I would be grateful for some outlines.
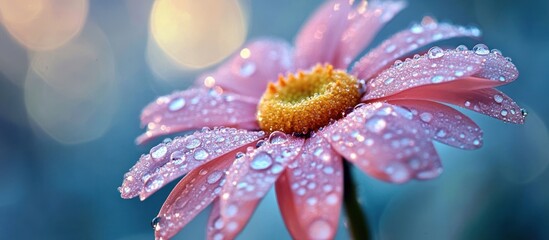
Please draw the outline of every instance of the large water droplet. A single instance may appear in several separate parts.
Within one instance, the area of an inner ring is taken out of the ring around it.
[[[285,133],[278,131],[274,131],[276,132],[271,133],[269,137],[269,142],[272,144],[280,144],[284,143],[288,141],[288,137]]]
[[[410,29],[412,33],[417,34],[422,33],[424,29],[423,28],[420,24],[415,23]]]
[[[206,150],[202,149],[199,149],[194,152],[194,158],[197,160],[202,161],[200,160],[205,160],[209,155],[209,154]]]
[[[508,111],[506,109],[502,109],[504,110],[501,110],[500,114],[503,116],[507,116],[508,115]]]
[[[497,94],[495,94],[494,97],[494,101],[498,103],[502,103],[503,101],[503,97],[501,95]]]
[[[443,50],[439,47],[435,46],[435,47],[430,48],[428,52],[428,58],[431,59],[435,59],[440,58],[444,56],[444,50]]]
[[[386,122],[384,119],[375,117],[377,118],[373,118],[366,122],[366,125],[367,129],[375,133],[378,133],[382,131],[386,126]]]
[[[456,47],[456,50],[459,51],[466,51],[469,49],[464,45],[460,45]]]
[[[151,222],[151,226],[155,231],[157,227],[161,219],[162,218],[158,216],[154,218],[153,218]]]
[[[212,184],[213,184],[220,180],[223,175],[223,172],[218,170],[214,171],[207,177],[207,183]]]
[[[256,65],[252,62],[248,62],[250,61],[243,63],[240,69],[239,74],[244,77],[248,77],[252,75],[255,71],[256,69]]]
[[[177,111],[183,108],[184,107],[186,102],[184,98],[176,98],[171,101],[172,102],[168,105],[168,109],[171,111]]]
[[[150,155],[151,153],[152,158],[156,159],[160,159],[160,158],[164,157],[167,152],[167,148],[164,144],[153,147],[150,151]]]
[[[433,116],[432,114],[427,112],[424,112],[419,115],[421,120],[428,123],[429,122],[432,120]]]
[[[322,219],[317,219],[312,222],[309,227],[308,232],[310,238],[313,239],[326,239],[330,238],[333,233],[333,229],[332,227],[326,220]]]
[[[263,170],[268,168],[272,165],[273,161],[271,156],[267,153],[265,152],[261,152],[257,154],[256,154],[250,163],[250,167],[253,169],[258,170]]]
[[[473,47],[473,51],[478,55],[486,55],[490,53],[490,51],[488,47],[486,45],[482,44],[478,44]]]
[[[191,149],[193,149],[201,145],[201,141],[199,139],[195,138],[192,139],[187,143],[186,148]]]

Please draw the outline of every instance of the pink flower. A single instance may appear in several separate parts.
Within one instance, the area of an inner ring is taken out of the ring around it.
[[[160,135],[206,127],[190,135],[163,142],[150,150],[126,175],[120,189],[123,199],[139,196],[143,200],[172,180],[185,175],[168,197],[154,222],[156,238],[170,238],[212,202],[213,207],[207,229],[208,239],[232,239],[242,230],[259,202],[274,184],[285,224],[295,239],[331,239],[335,234],[342,200],[343,182],[342,164],[344,158],[369,175],[388,182],[402,183],[412,179],[431,179],[442,173],[441,163],[431,140],[466,149],[476,149],[482,145],[482,131],[469,117],[442,103],[460,106],[507,122],[523,123],[525,115],[513,100],[495,88],[518,78],[516,67],[497,50],[490,50],[482,43],[469,50],[463,46],[453,49],[431,48],[426,54],[401,61],[408,54],[436,41],[456,37],[479,37],[479,30],[437,22],[427,16],[422,23],[394,35],[350,66],[351,61],[367,46],[380,28],[405,6],[403,2],[372,2],[351,5],[346,1],[328,1],[316,12],[298,35],[293,48],[281,40],[263,39],[251,42],[237,55],[213,72],[200,76],[194,88],[161,97],[144,109],[141,119],[148,131],[137,139],[138,144]],[[286,77],[280,76],[276,84],[271,83],[282,73],[294,73]]]

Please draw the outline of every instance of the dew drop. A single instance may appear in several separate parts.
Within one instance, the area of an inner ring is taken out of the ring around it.
[[[386,50],[385,48],[386,53],[390,53],[394,51],[396,49],[396,45],[392,44],[388,46],[387,46]]]
[[[495,94],[494,97],[494,101],[498,103],[502,103],[503,101],[503,97],[501,95],[497,94]]]
[[[225,209],[225,213],[227,217],[231,217],[236,215],[238,211],[238,207],[234,204],[232,204],[226,207],[228,208]]]
[[[465,101],[464,106],[469,107],[470,107],[471,103],[470,101]]]
[[[436,59],[440,58],[444,56],[444,51],[439,47],[435,46],[435,47],[430,48],[428,52],[428,58],[431,59]]]
[[[209,184],[213,184],[220,180],[223,175],[223,172],[221,171],[217,170],[213,172],[207,177],[207,181]]]
[[[334,205],[338,203],[339,202],[339,198],[336,193],[332,193],[328,195],[325,200],[327,204],[332,205]]]
[[[447,134],[447,132],[443,129],[439,129],[436,134],[436,136],[441,138],[446,136]]]
[[[256,69],[256,65],[252,62],[247,62],[243,64],[242,65],[240,69],[239,74],[243,77],[248,77],[252,75],[255,71]]]
[[[391,84],[394,80],[394,78],[389,78],[385,80],[384,79],[384,84],[387,85]]]
[[[168,105],[168,109],[171,111],[177,111],[181,109],[185,106],[186,102],[184,98],[176,98],[171,101],[172,102]]]
[[[273,174],[277,174],[283,171],[284,169],[284,167],[282,165],[278,164],[274,164],[271,169],[271,171]]]
[[[492,49],[491,52],[492,53],[496,55],[500,55],[501,57],[502,53],[499,49]]]
[[[273,160],[271,156],[267,153],[265,152],[261,152],[257,154],[256,154],[250,163],[250,167],[255,170],[263,170],[268,168],[273,164]]]
[[[403,182],[409,179],[410,177],[410,173],[406,166],[405,166],[401,164],[394,164],[390,166],[384,171],[390,176],[390,177],[392,181],[399,183]]]
[[[200,160],[205,160],[209,155],[209,154],[206,150],[202,149],[199,149],[194,152],[194,158],[197,160],[202,161]]]
[[[170,155],[170,159],[173,161],[184,160],[184,153],[181,151],[175,151]]]
[[[412,33],[417,34],[418,34],[422,33],[424,29],[423,28],[420,24],[415,23],[410,29]]]
[[[288,137],[285,133],[278,131],[274,131],[276,132],[271,133],[269,137],[269,142],[272,144],[280,144],[284,143],[288,141]]]
[[[395,66],[393,67],[400,68],[403,64],[402,60],[396,60],[393,65]]]
[[[427,123],[431,121],[433,117],[433,115],[432,114],[427,112],[424,112],[419,115],[419,116],[421,120]]]
[[[325,220],[323,219],[317,219],[311,223],[308,230],[309,236],[312,239],[326,239],[330,238],[333,232],[332,226]]]
[[[193,149],[201,145],[201,141],[199,139],[195,138],[192,139],[187,143],[186,148],[191,149]]]
[[[464,72],[459,70],[457,71],[455,71],[454,75],[457,77],[462,77],[464,74]]]
[[[431,79],[431,82],[434,83],[439,83],[443,81],[444,79],[444,77],[440,75],[435,75],[437,76],[433,76]]]
[[[156,146],[151,149],[150,151],[151,157],[155,159],[159,159],[165,156],[167,152],[167,147],[165,145],[161,144],[161,145]]]
[[[528,113],[526,110],[526,109],[521,108],[520,111],[521,109],[521,114],[525,119],[527,117]]]
[[[490,53],[490,51],[488,47],[486,45],[482,44],[478,44],[473,47],[473,51],[478,55],[486,55]]]
[[[466,51],[469,49],[464,45],[460,45],[456,47],[456,50],[459,51]]]
[[[156,216],[158,217],[153,218],[151,222],[151,227],[156,230],[157,227],[160,222],[161,218],[162,217]]]
[[[386,126],[386,121],[383,119],[379,118],[375,117],[377,118],[370,119],[370,120],[366,122],[366,125],[367,129],[375,133],[378,133],[382,131]]]
[[[501,110],[500,114],[503,116],[507,116],[508,115],[508,111],[506,109],[502,109],[504,110]]]
[[[480,143],[481,142],[477,139],[476,138],[473,142],[474,145],[478,146]]]

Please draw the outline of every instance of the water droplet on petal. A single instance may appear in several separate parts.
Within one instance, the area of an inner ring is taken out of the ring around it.
[[[498,103],[502,103],[503,101],[503,97],[501,95],[497,94],[495,94],[494,97],[494,101]]]
[[[273,161],[271,156],[267,153],[265,152],[261,152],[255,155],[250,163],[250,167],[255,170],[263,170],[268,168],[272,165]]]
[[[446,136],[447,134],[447,132],[443,129],[439,129],[436,134],[436,136],[441,138]]]
[[[366,122],[366,125],[367,129],[375,133],[378,133],[382,131],[386,126],[386,122],[384,119],[375,117],[377,118],[373,118]]]
[[[432,114],[427,112],[424,112],[419,115],[421,120],[428,123],[429,122],[432,120],[433,116]]]
[[[394,78],[389,78],[385,80],[384,79],[384,84],[387,85],[391,84],[394,80]]]
[[[444,79],[444,77],[440,75],[435,75],[437,76],[433,76],[431,79],[431,82],[434,83],[439,83],[443,81]]]
[[[508,111],[504,109],[502,110],[501,110],[500,114],[503,116],[507,116],[508,115]]]
[[[209,154],[206,150],[202,149],[199,149],[194,152],[194,158],[197,160],[202,161],[200,160],[205,160],[209,155]]]
[[[284,143],[288,141],[288,137],[285,133],[278,131],[274,131],[276,132],[271,133],[269,137],[269,142],[272,144],[280,144]]]
[[[526,110],[527,109],[519,109],[521,110],[521,114],[525,119],[527,117],[528,113]]]
[[[390,53],[394,51],[396,49],[396,45],[394,44],[390,44],[392,45],[387,46],[386,50],[385,48],[386,53]]]
[[[502,52],[498,49],[493,49],[492,48],[491,53],[498,55],[502,55]]]
[[[167,148],[164,144],[153,147],[150,151],[150,153],[153,159],[160,159],[165,156],[165,155],[167,152]]]
[[[183,108],[184,107],[186,102],[184,98],[176,98],[171,101],[172,102],[168,105],[168,109],[171,111],[177,111]]]
[[[468,50],[467,46],[463,45],[460,45],[456,47],[456,50],[459,51],[467,51]]]
[[[256,69],[256,65],[252,62],[245,62],[241,67],[239,73],[242,77],[248,77],[252,75],[255,71]]]
[[[154,218],[153,218],[151,222],[151,227],[156,230],[157,227],[161,219],[162,218],[158,216]]]
[[[488,47],[486,45],[482,44],[478,44],[473,47],[473,51],[478,55],[486,55],[490,53],[490,51]]]
[[[223,175],[223,172],[221,171],[217,170],[213,172],[207,177],[207,181],[209,184],[213,184],[220,180]]]
[[[468,107],[471,106],[471,102],[469,101],[465,101],[464,106]]]
[[[428,58],[431,59],[435,59],[440,58],[444,56],[444,50],[443,50],[439,47],[435,46],[435,47],[430,48],[428,52]]]
[[[455,71],[454,75],[457,77],[462,77],[464,74],[464,72],[459,70],[457,71]]]
[[[227,217],[231,217],[236,215],[238,211],[238,207],[236,205],[232,204],[226,207],[228,208],[225,209],[225,213]]]
[[[410,29],[412,33],[417,34],[422,33],[424,29],[423,28],[420,24],[415,23]]]
[[[192,139],[187,143],[186,148],[191,149],[193,149],[201,145],[201,141],[199,139],[195,138]]]

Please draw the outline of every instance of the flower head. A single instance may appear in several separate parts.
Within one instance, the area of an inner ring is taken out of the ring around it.
[[[246,224],[258,203],[274,184],[285,223],[295,239],[330,239],[335,235],[342,198],[343,184],[342,161],[347,160],[371,176],[389,182],[402,183],[412,179],[430,179],[440,175],[442,168],[432,140],[463,149],[476,149],[482,145],[482,131],[470,118],[444,103],[462,107],[509,122],[521,123],[525,120],[521,110],[512,99],[494,88],[518,78],[516,67],[497,50],[490,50],[481,43],[470,50],[463,46],[453,49],[432,48],[425,54],[403,59],[420,48],[439,40],[457,37],[479,37],[479,30],[437,22],[427,17],[422,22],[394,35],[350,66],[352,61],[367,46],[380,28],[405,6],[404,2],[364,2],[354,5],[346,1],[328,1],[315,13],[296,38],[294,49],[281,40],[261,39],[250,43],[237,55],[213,72],[200,76],[194,88],[161,97],[144,109],[141,119],[148,131],[137,139],[139,143],[164,134],[205,127],[200,131],[162,143],[152,149],[126,175],[120,190],[123,198],[139,196],[143,200],[172,180],[185,175],[171,193],[154,221],[156,238],[169,238],[174,235],[207,206],[214,203],[207,230],[209,239],[233,239]]]

